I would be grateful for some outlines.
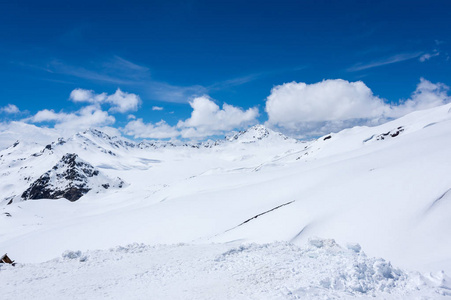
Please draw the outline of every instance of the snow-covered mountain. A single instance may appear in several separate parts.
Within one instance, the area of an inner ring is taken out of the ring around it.
[[[291,139],[282,134],[267,128],[263,125],[256,125],[244,131],[241,131],[232,135],[226,137],[226,141],[236,141],[240,143],[255,143],[263,140],[268,141],[268,140],[274,143],[289,140]]]
[[[237,145],[257,143],[254,147],[278,144],[283,148],[287,143],[294,144],[298,142],[261,125],[257,125],[221,140],[200,143],[180,142],[152,141],[133,142],[123,137],[111,136],[94,128],[76,134],[68,138],[61,137],[50,143],[45,145],[31,139],[23,141],[18,140],[4,150],[0,152],[0,165],[4,166],[6,172],[2,174],[3,178],[4,192],[0,201],[10,203],[27,199],[53,199],[62,197],[72,201],[75,201],[92,189],[95,183],[90,183],[95,179],[105,183],[97,183],[97,187],[104,185],[122,187],[121,180],[112,183],[113,179],[104,178],[102,171],[98,177],[99,170],[92,171],[95,165],[102,169],[116,169],[147,168],[148,164],[156,161],[151,159],[137,156],[152,156],[151,151],[179,153],[186,151],[195,155],[198,149],[220,148],[225,152],[223,148],[233,148]],[[23,185],[15,183],[18,179],[30,184],[27,190],[23,192]],[[69,188],[79,186],[78,192],[69,192]],[[128,166],[124,160],[135,161]],[[252,155],[245,155],[246,159]],[[115,165],[111,165],[113,161]]]
[[[21,196],[23,200],[54,199],[64,198],[70,201],[75,201],[93,189],[100,190],[98,189],[121,188],[125,183],[119,179],[113,180],[104,176],[90,164],[79,159],[77,154],[69,153],[64,155],[61,159],[53,168],[42,175],[35,181],[30,186]]]
[[[221,140],[198,143],[151,141],[136,142],[91,129],[72,136],[55,138],[53,142],[22,139],[0,151],[0,249],[21,263],[40,263],[59,256],[68,249],[84,251],[103,250],[132,243],[169,244],[169,250],[178,253],[177,243],[189,243],[190,253],[209,248],[238,254],[248,250],[227,249],[229,244],[239,248],[239,243],[270,243],[265,246],[256,246],[250,257],[262,249],[281,249],[292,254],[281,257],[295,261],[304,250],[293,254],[289,245],[304,246],[316,236],[335,240],[342,245],[359,243],[369,257],[383,257],[403,269],[451,273],[451,182],[449,178],[451,167],[451,104],[417,112],[376,127],[354,127],[307,142],[297,141],[259,125]],[[299,295],[337,297],[346,297],[350,281],[339,283],[338,277],[326,277],[309,286],[317,288],[301,291],[304,283],[289,287],[282,298]],[[376,296],[389,298],[379,284],[395,284],[392,278],[403,278],[400,282],[413,284],[408,271],[397,271],[390,276],[371,261],[372,274],[387,274],[370,278],[366,275],[352,279],[356,286],[365,284],[378,289]],[[449,278],[443,275],[430,275],[438,280],[419,280],[413,289],[435,282],[425,296],[449,295]],[[336,264],[343,262],[343,269],[363,267],[367,262],[362,258],[348,259],[350,254],[331,249],[325,256],[341,255]],[[0,269],[0,279],[5,274],[21,276],[21,271]],[[355,289],[351,295],[371,295],[362,290]],[[24,271],[35,268],[40,265],[25,265]],[[338,289],[344,294],[327,294]],[[237,268],[227,262],[224,268]],[[266,255],[276,255],[274,251],[269,251]],[[61,264],[54,261],[45,264]],[[375,280],[371,284],[363,280]],[[196,293],[188,296],[196,299]],[[265,285],[261,289],[272,289]],[[96,252],[95,257],[104,255]]]

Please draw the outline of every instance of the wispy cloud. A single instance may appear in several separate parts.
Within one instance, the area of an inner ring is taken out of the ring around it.
[[[209,91],[210,90],[218,90],[226,88],[228,88],[245,84],[258,79],[266,75],[268,73],[266,72],[262,72],[260,73],[255,73],[247,75],[240,77],[230,79],[214,83],[214,84],[208,86]]]
[[[219,90],[242,85],[254,81],[267,77],[279,74],[294,72],[301,71],[299,70],[304,70],[307,66],[299,66],[291,68],[286,68],[278,69],[267,71],[253,73],[238,77],[222,81],[217,82],[206,87],[209,90]]]
[[[148,96],[163,102],[182,103],[188,103],[188,101],[195,97],[207,94],[209,90],[205,87],[201,85],[185,86],[180,86],[172,85],[168,83],[156,81],[150,81],[145,84],[146,88],[146,92]]]
[[[426,53],[420,56],[419,59],[420,62],[424,62],[432,58],[433,57],[439,56],[440,54],[441,53],[436,50],[435,50],[431,53]]]
[[[84,79],[101,82],[120,84],[132,84],[150,79],[150,75],[149,68],[134,63],[118,56],[112,56],[114,57],[98,62],[94,62],[86,63],[84,67],[55,58],[51,59],[46,62],[41,64],[37,63],[17,62],[11,62],[17,65],[28,69],[32,69],[42,71],[51,74],[65,75],[74,78]],[[43,80],[65,83],[73,83],[66,80],[42,77]]]
[[[137,76],[142,77],[146,75],[142,74],[136,74],[136,70],[127,69],[121,61],[119,65],[115,65],[111,62],[104,63],[100,66],[93,65],[91,70],[86,68],[68,64],[61,60],[54,59],[48,63],[46,68],[48,72],[71,76],[79,78],[103,82],[119,84],[132,84],[137,78]]]
[[[246,84],[253,81],[277,74],[299,71],[305,68],[304,66],[299,66],[295,68],[283,69],[251,73],[242,76],[213,83],[209,85],[174,85],[170,83],[156,79],[152,76],[148,67],[131,61],[116,55],[103,60],[87,63],[83,67],[58,59],[52,59],[48,63],[41,65],[36,65],[19,63],[21,66],[43,71],[49,74],[56,75],[66,75],[64,79],[69,78],[76,82],[76,78],[103,83],[120,85],[122,88],[132,89],[143,97],[164,102],[181,103],[187,103],[191,100],[214,91],[222,90]],[[54,78],[48,78],[43,76],[42,80],[54,80]]]
[[[359,63],[347,69],[347,71],[352,72],[364,70],[368,69],[382,66],[401,62],[413,59],[418,57],[424,53],[422,52],[416,52],[412,53],[403,53],[392,56],[385,58],[369,62],[370,63]]]
[[[114,56],[105,60],[87,64],[83,67],[75,65],[59,59],[53,59],[45,64],[41,65],[22,63],[15,63],[23,67],[30,68],[52,74],[64,75],[68,78],[72,78],[76,82],[75,78],[103,83],[119,85],[126,88],[132,88],[141,94],[159,101],[168,102],[188,103],[190,99],[207,93],[208,89],[200,85],[186,86],[182,86],[172,85],[163,81],[159,81],[152,78],[148,67],[140,65],[118,56]],[[54,79],[43,76],[42,80],[54,80]]]
[[[116,55],[115,55],[111,63],[113,64],[109,65],[114,68],[129,70],[133,70],[143,72],[148,72],[149,70],[149,68],[144,66],[139,65],[125,59]]]

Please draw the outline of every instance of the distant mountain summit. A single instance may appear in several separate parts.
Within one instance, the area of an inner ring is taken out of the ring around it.
[[[226,137],[226,140],[231,141],[238,141],[242,143],[253,143],[259,141],[268,139],[275,140],[281,140],[279,141],[286,140],[294,140],[282,134],[283,133],[276,132],[264,126],[264,125],[260,124],[253,126],[248,129],[244,131],[240,131],[230,136]]]

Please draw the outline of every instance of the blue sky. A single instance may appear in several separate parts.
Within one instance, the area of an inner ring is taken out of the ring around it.
[[[162,1],[4,1],[0,5],[0,119],[5,125],[13,119],[49,127],[85,116],[85,120],[98,111],[99,121],[87,124],[120,128],[131,136],[176,138],[179,131],[186,130],[192,133],[177,137],[206,137],[260,122],[299,137],[321,134],[355,124],[375,124],[413,110],[449,102],[447,87],[451,85],[450,69],[451,3],[444,1]],[[361,106],[347,107],[347,112],[338,116],[333,111],[323,112],[302,109],[324,98],[324,104],[316,107],[332,106],[337,110],[350,102],[341,103],[341,98],[328,105],[329,98],[336,94],[355,97]],[[137,105],[129,110],[118,108],[118,103],[130,95],[138,97]],[[76,88],[92,92],[86,98],[75,100],[70,95]],[[393,112],[394,107],[410,100],[416,103]],[[355,113],[369,107],[380,111],[378,115],[365,112]],[[306,88],[299,86],[282,86],[289,82],[306,83]],[[297,112],[285,120],[282,116],[284,110]],[[269,96],[280,114],[268,107]],[[167,134],[153,134],[159,130],[173,130]],[[42,113],[36,118],[37,112],[46,110],[55,114]],[[361,80],[365,87],[351,85]],[[83,114],[82,109],[89,106],[90,113]],[[104,98],[91,98],[105,92]],[[10,103],[18,109],[6,109]],[[317,116],[313,121],[308,118],[312,114]],[[223,124],[217,126],[213,119]]]

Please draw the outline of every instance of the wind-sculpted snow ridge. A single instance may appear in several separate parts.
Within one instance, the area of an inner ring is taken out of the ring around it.
[[[266,244],[220,244],[198,245],[185,244],[148,246],[143,244],[133,244],[101,251],[67,251],[59,258],[40,264],[19,264],[15,267],[7,266],[0,267],[0,288],[2,299],[137,299],[339,299],[360,298],[393,299],[451,299],[450,280],[445,274],[425,275],[396,268],[383,259],[367,257],[356,244],[343,248],[336,244],[334,240],[312,239],[305,247],[300,247],[284,242],[277,242]]]
[[[30,185],[30,186],[22,195],[23,200],[44,199],[54,199],[65,198],[71,201],[75,201],[94,188],[100,188],[107,189],[111,187],[116,188],[120,188],[125,184],[122,180],[118,178],[114,180],[108,178],[102,174],[90,164],[82,160],[75,153],[68,153],[62,157],[60,161],[50,170],[46,172]]]

